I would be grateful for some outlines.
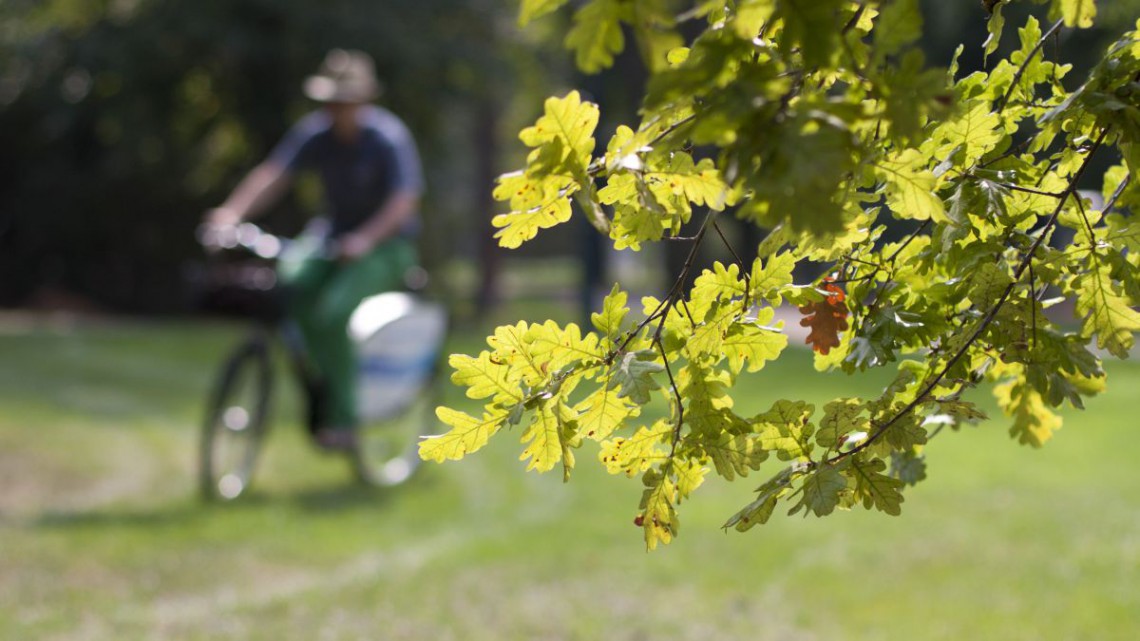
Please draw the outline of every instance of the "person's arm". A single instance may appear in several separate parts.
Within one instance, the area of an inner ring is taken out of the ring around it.
[[[383,138],[386,142],[385,150],[390,156],[387,166],[392,167],[392,193],[379,207],[374,214],[359,227],[341,238],[339,248],[342,259],[353,260],[371,251],[375,246],[399,233],[416,215],[423,190],[423,175],[419,155],[414,140],[404,124],[389,114],[381,126]]]
[[[342,257],[349,260],[356,259],[372,250],[376,245],[398,233],[414,216],[418,208],[420,192],[412,190],[400,190],[390,196],[378,210],[378,211],[353,232],[346,234],[340,239],[339,250]]]
[[[232,225],[262,213],[286,191],[291,181],[291,174],[284,166],[270,159],[255,167],[238,185],[222,205],[207,213],[207,223],[218,225]]]

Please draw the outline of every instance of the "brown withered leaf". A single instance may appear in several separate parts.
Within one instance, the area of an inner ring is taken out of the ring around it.
[[[848,310],[845,304],[845,295],[840,287],[828,279],[824,281],[823,288],[829,293],[823,301],[814,302],[799,308],[804,317],[800,322],[801,326],[812,328],[804,342],[823,355],[827,355],[831,348],[839,346],[840,342],[839,333],[848,328],[847,318]]]

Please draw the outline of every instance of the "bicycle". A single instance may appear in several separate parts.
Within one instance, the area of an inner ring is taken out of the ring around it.
[[[418,266],[405,275],[407,290],[377,294],[362,301],[352,315],[348,330],[359,351],[361,367],[358,388],[360,424],[353,446],[346,451],[358,480],[372,486],[393,486],[408,480],[419,466],[418,441],[436,426],[435,407],[441,403],[440,357],[449,322],[444,307],[421,294],[428,275]],[[307,426],[314,437],[322,405],[321,385],[308,359],[299,329],[284,315],[271,267],[263,267],[241,278],[228,277],[230,294],[244,292],[259,302],[245,307],[255,318],[254,327],[224,361],[207,406],[199,453],[200,493],[207,499],[233,500],[249,489],[268,429],[275,377],[273,343],[279,343],[308,403]],[[202,228],[198,240],[209,249],[244,249],[267,262],[278,258],[289,242],[248,223],[228,228]]]

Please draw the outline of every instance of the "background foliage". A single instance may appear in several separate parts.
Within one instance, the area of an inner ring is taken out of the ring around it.
[[[515,31],[513,11],[497,1],[430,0],[414,2],[339,0],[317,4],[296,0],[121,1],[15,0],[0,7],[0,168],[0,304],[18,304],[45,286],[81,294],[102,305],[135,310],[167,310],[185,306],[184,263],[197,255],[192,232],[204,209],[217,204],[245,171],[258,162],[297,117],[312,107],[301,98],[299,85],[331,47],[354,47],[373,53],[388,91],[381,101],[406,119],[419,139],[433,189],[426,210],[434,226],[476,229],[482,204],[480,186],[493,170],[501,111],[508,114],[514,99],[546,86],[538,71],[541,34],[525,42]],[[287,232],[312,211],[315,198],[285,206],[276,219]],[[453,251],[454,235],[433,235],[439,246],[427,248],[435,256]]]
[[[142,311],[184,309],[187,303],[184,268],[199,255],[190,234],[203,209],[217,203],[245,170],[258,160],[307,106],[297,88],[328,48],[351,45],[375,54],[389,90],[383,101],[407,119],[421,141],[431,182],[426,216],[451,232],[426,235],[426,254],[437,263],[453,255],[475,256],[477,234],[489,218],[489,185],[498,167],[514,165],[513,150],[497,151],[525,119],[533,119],[539,96],[561,83],[577,84],[604,107],[599,131],[607,134],[633,116],[643,75],[637,53],[645,48],[627,26],[606,32],[606,42],[635,42],[620,53],[595,53],[599,60],[616,54],[615,68],[575,80],[569,72],[570,57],[552,54],[574,22],[570,13],[548,15],[519,35],[515,2],[440,0],[386,2],[338,0],[318,5],[302,1],[10,0],[0,7],[0,254],[0,306],[25,304],[51,292],[68,291],[104,307]],[[963,70],[980,69],[985,11],[979,3],[922,2],[927,19],[921,44],[932,62],[945,64],[959,41],[969,43],[960,60]],[[1064,31],[1060,44],[1078,76],[1137,13],[1136,3],[1129,0],[1102,5],[1094,29]],[[273,217],[285,232],[312,211],[312,190]],[[543,254],[577,246],[575,233],[567,240],[542,244]],[[1010,24],[1018,24],[1029,7],[1008,6]],[[671,265],[680,266],[685,254],[675,250]],[[590,31],[578,28],[573,44]]]

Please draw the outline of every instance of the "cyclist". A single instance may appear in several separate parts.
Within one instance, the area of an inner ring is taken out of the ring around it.
[[[418,228],[418,203],[424,186],[419,156],[410,131],[396,115],[372,103],[382,91],[371,58],[363,52],[337,49],[327,55],[316,74],[305,79],[304,94],[322,106],[296,123],[268,157],[244,178],[222,205],[207,213],[206,224],[229,226],[262,212],[286,190],[296,173],[315,170],[323,183],[327,214],[315,219],[281,257],[277,275],[286,295],[287,312],[297,323],[322,386],[310,391],[313,408],[312,426],[318,444],[329,449],[351,449],[355,444],[357,359],[346,329],[351,313],[366,296],[398,288],[406,271],[418,262],[413,238]]]

